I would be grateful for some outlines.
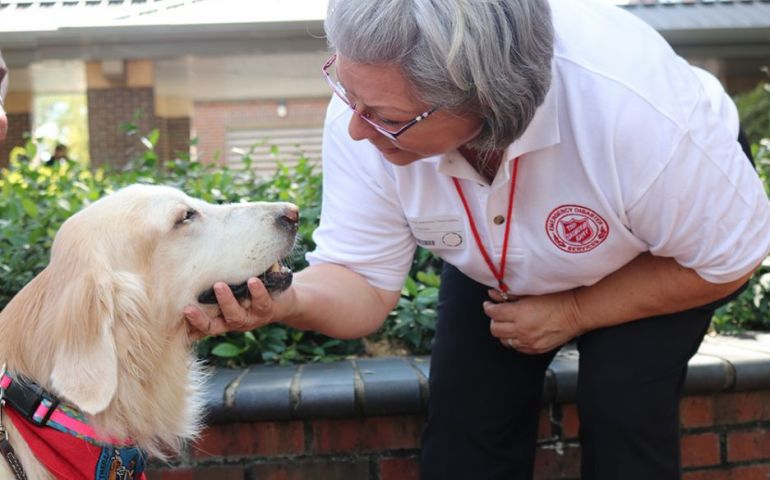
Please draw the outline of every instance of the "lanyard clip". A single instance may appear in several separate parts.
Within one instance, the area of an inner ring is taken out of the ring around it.
[[[499,280],[498,283],[498,288],[497,290],[499,294],[504,302],[508,302],[510,299],[509,293],[509,289],[507,285],[503,280]]]

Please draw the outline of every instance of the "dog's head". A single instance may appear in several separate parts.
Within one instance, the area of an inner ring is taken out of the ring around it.
[[[50,291],[41,316],[47,330],[54,336],[50,382],[56,392],[89,414],[102,413],[116,396],[121,375],[167,368],[173,370],[172,365],[152,365],[161,359],[165,362],[180,361],[164,357],[169,346],[187,342],[186,324],[181,313],[185,305],[196,303],[199,296],[219,280],[235,285],[264,272],[292,250],[297,227],[297,208],[287,203],[252,203],[214,205],[192,198],[173,188],[157,186],[134,185],[103,198],[68,219],[56,235],[45,284]]]

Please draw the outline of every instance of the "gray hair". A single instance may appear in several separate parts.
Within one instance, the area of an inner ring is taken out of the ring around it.
[[[531,121],[537,108],[543,101],[550,85],[554,37],[548,0],[330,0],[325,25],[329,46],[343,56],[358,63],[380,65],[398,65],[415,90],[416,97],[430,105],[453,111],[470,113],[480,116],[484,122],[482,132],[470,145],[481,150],[503,149],[521,136]]]

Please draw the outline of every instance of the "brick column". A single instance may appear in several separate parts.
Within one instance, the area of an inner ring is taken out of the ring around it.
[[[24,145],[26,141],[23,134],[31,132],[32,126],[31,108],[32,104],[32,96],[30,92],[9,91],[4,103],[4,107],[8,121],[8,129],[5,141],[0,144],[0,168],[8,165],[10,153],[14,147]]]
[[[153,65],[150,61],[128,61],[124,62],[87,62],[87,89],[89,116],[89,147],[92,165],[110,164],[114,166],[122,166],[145,149],[137,136],[127,136],[120,126],[129,123],[137,123],[140,134],[146,135],[159,125],[155,112],[155,105]],[[134,116],[136,112],[141,112],[137,120]]]
[[[24,134],[30,132],[31,128],[31,115],[28,113],[7,113],[8,125],[8,130],[6,140],[0,144],[0,167],[8,166],[10,153],[13,148],[17,146],[23,146],[25,142]]]
[[[157,118],[159,123],[160,133],[158,152],[161,159],[166,160],[177,158],[181,155],[190,153],[192,102],[187,96],[164,96],[156,95],[155,101]]]
[[[158,117],[160,125],[160,137],[158,149],[158,153],[163,160],[170,160],[178,157],[182,154],[189,154],[190,144],[190,134],[191,122],[189,117],[168,118]]]

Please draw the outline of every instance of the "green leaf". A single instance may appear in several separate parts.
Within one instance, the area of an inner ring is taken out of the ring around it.
[[[159,129],[156,128],[151,131],[147,138],[153,147],[158,144],[158,142],[160,135]]]
[[[416,276],[418,280],[428,286],[433,287],[440,287],[440,276],[433,272],[418,271]]]
[[[24,210],[29,216],[34,218],[38,216],[38,209],[36,204],[29,198],[22,198],[21,200],[22,206]]]
[[[404,285],[404,291],[405,289],[407,295],[413,297],[417,295],[418,289],[416,282],[410,277],[407,277],[407,278]]]
[[[220,343],[213,348],[211,352],[213,355],[224,358],[232,358],[236,357],[244,351],[242,349],[231,343]]]

